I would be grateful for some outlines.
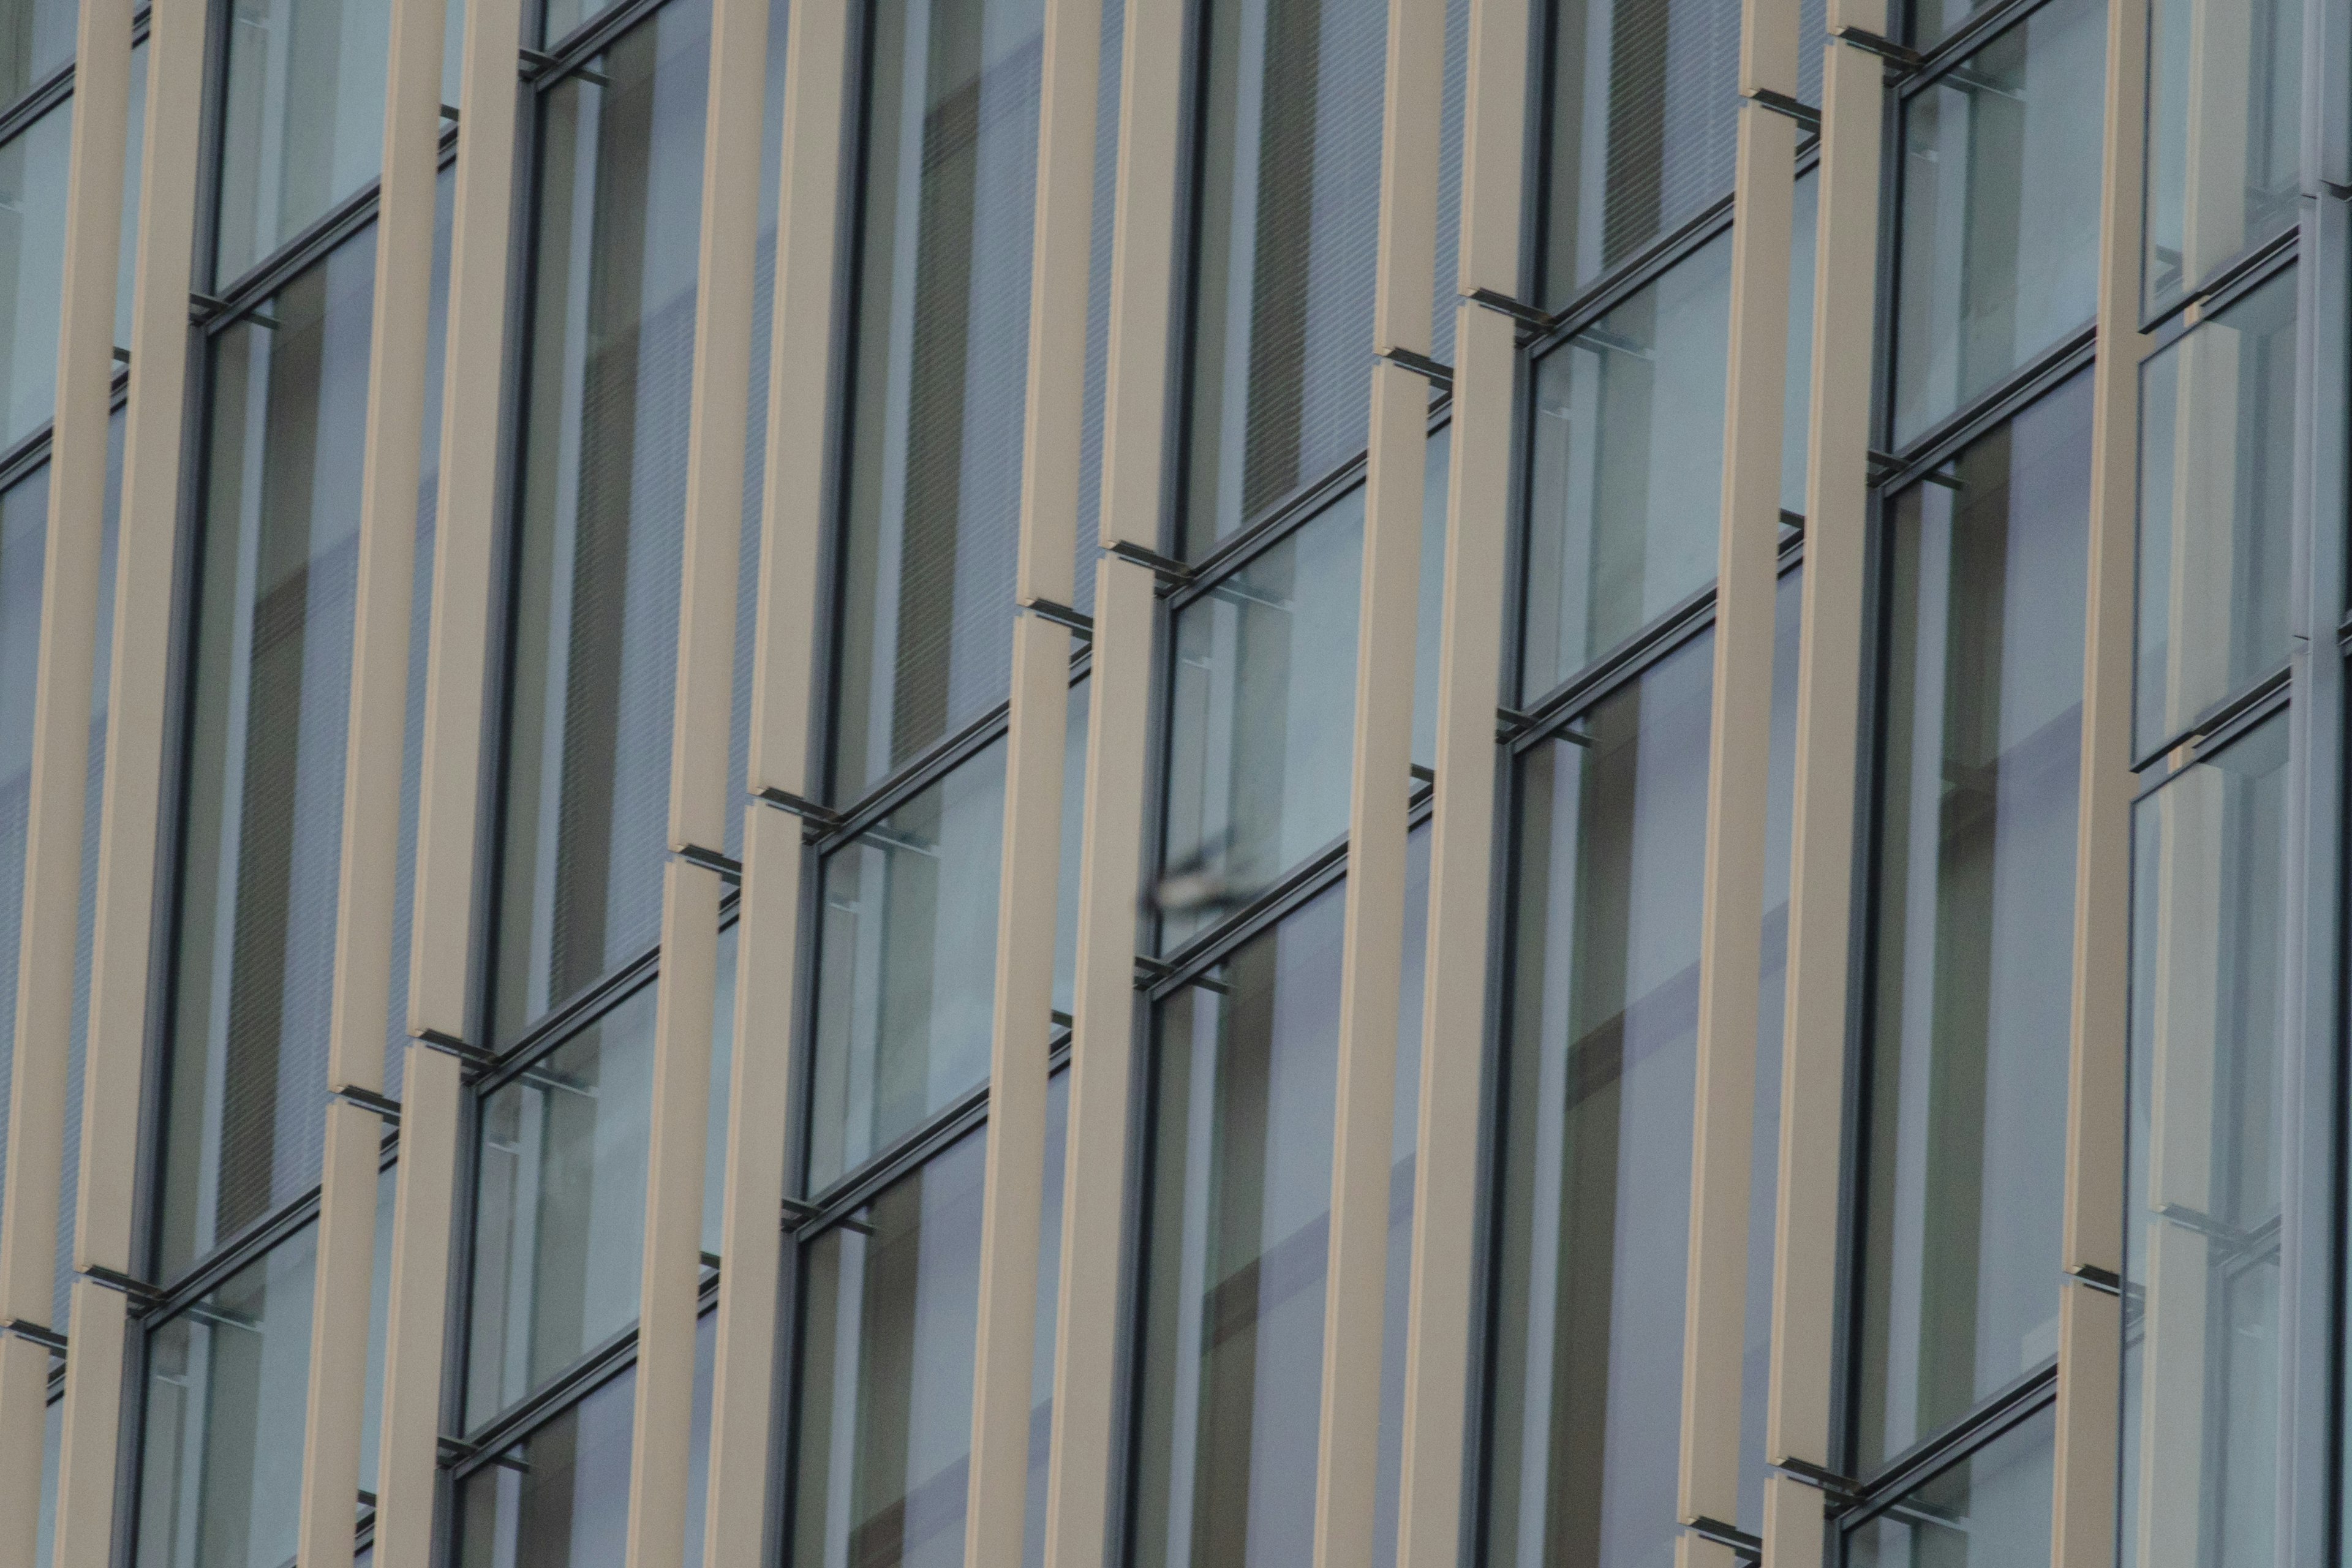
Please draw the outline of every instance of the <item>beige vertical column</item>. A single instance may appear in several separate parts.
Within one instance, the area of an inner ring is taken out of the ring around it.
[[[1830,1470],[1840,1209],[1840,1182],[1858,773],[1871,416],[1885,61],[1856,44],[1832,42],[1825,58],[1802,626],[1800,642],[1788,971],[1768,1436],[1769,1458]],[[1782,1472],[1766,1482],[1764,1560],[1769,1568],[1811,1568],[1821,1559],[1822,1495]],[[1832,0],[1830,26],[1883,36],[1887,21],[1883,0]]]
[[[1153,570],[1115,548],[1158,549],[1162,521],[1171,360],[1171,305],[1178,275],[1178,183],[1182,162],[1185,7],[1155,0],[1130,0],[1125,23],[1101,479],[1101,558],[1097,564],[1084,821],[1053,1416],[1046,1496],[1045,1568],[1097,1568],[1109,1560],[1109,1485],[1122,1447],[1117,1428],[1122,1269],[1129,1241],[1124,1217],[1130,1151],[1128,1132],[1137,1055],[1134,943],[1144,848],[1155,599]]]
[[[437,515],[421,767],[408,999],[410,1046],[406,1051],[388,1296],[374,1560],[379,1568],[430,1568],[433,1557],[446,1312],[463,1081],[455,1050],[468,1049],[483,759],[495,567],[502,510],[499,479],[509,268],[520,93],[513,72],[523,24],[520,0],[467,0],[453,216]]]
[[[54,1282],[80,894],[89,711],[100,602],[115,300],[130,97],[131,5],[128,0],[84,0],[78,30],[48,510],[36,686],[20,948],[18,968],[4,1206],[0,1206],[0,1564],[31,1566],[37,1548],[50,1349],[13,1325],[52,1331]]]
[[[1314,1550],[1318,1568],[1369,1563],[1376,1527],[1383,1338],[1412,735],[1415,643],[1430,384],[1423,374],[1383,357],[1372,370],[1353,739]],[[1444,0],[1390,0],[1374,340],[1376,352],[1429,359],[1444,61]]]
[[[328,1076],[333,1093],[352,1092],[327,1108],[297,1557],[310,1568],[347,1568],[352,1557],[358,1492],[374,1479],[360,1476],[383,1119],[364,1102],[383,1095],[384,1028],[389,1015],[415,548],[430,322],[445,7],[443,0],[394,0],[391,19],[362,500]]]
[[[2140,271],[2143,245],[2148,7],[2118,4],[2108,8],[2097,354],[2094,375],[2091,514],[2074,954],[2074,981],[2063,1257],[2067,1273],[2113,1284],[2120,1271],[2125,1204],[2126,1053],[2130,987],[2131,821],[2135,660]],[[2115,1554],[2122,1303],[2116,1294],[2082,1286],[2062,1286],[2053,1568],[2109,1568]]]
[[[128,1279],[134,1264],[133,1218],[139,1163],[136,1141],[120,1136],[124,1108],[140,1104],[147,1047],[156,854],[163,795],[163,734],[171,700],[172,608],[177,567],[184,409],[205,23],[201,6],[158,6],[152,17],[138,236],[109,710],[78,1194],[75,1267],[54,1556],[58,1568],[110,1568],[129,1319],[127,1297],[91,1277],[93,1270]],[[106,441],[102,409],[96,441]],[[85,14],[84,48],[93,43]],[[120,46],[127,71],[128,33]]]
[[[1449,1568],[1463,1558],[1481,1121],[1480,1085],[1488,1034],[1488,951],[1498,758],[1495,721],[1502,680],[1515,418],[1520,359],[1512,316],[1465,302],[1457,320],[1429,889],[1428,930],[1398,1529],[1398,1568]],[[1515,300],[1523,286],[1524,154],[1531,89],[1529,0],[1472,0],[1468,49],[1459,272],[1460,293]]]
[[[1757,95],[1794,101],[1798,77],[1798,14],[1791,0],[1744,0],[1741,33],[1741,111],[1738,122],[1723,479],[1714,639],[1711,721],[1677,1510],[1684,1523],[1737,1529],[1741,1458],[1743,1361],[1769,763],[1796,122]],[[1731,1566],[1734,1553],[1726,1542],[1685,1532],[1677,1545],[1680,1563]]]
[[[761,557],[748,767],[751,793],[797,802],[809,797],[820,572],[827,527],[825,445],[835,381],[848,76],[859,6],[851,0],[798,0],[789,10]],[[723,1205],[705,1561],[715,1565],[765,1561],[779,1300],[791,1079],[803,854],[800,819],[756,804],[748,808],[738,932],[739,959]]]
[[[965,1552],[966,1568],[1018,1568],[1024,1560],[1041,1233],[1055,931],[1034,911],[1054,909],[1057,897],[1071,637],[1048,616],[1069,605],[1075,595],[1102,0],[1047,0],[1045,23],[1037,193],[1016,600],[1048,610],[1015,621],[1007,750],[1005,799]]]
[[[730,797],[728,771],[759,211],[759,183],[769,16],[768,0],[716,0],[712,14],[668,821],[655,1039],[627,1539],[628,1568],[679,1568],[685,1549],[719,921]]]

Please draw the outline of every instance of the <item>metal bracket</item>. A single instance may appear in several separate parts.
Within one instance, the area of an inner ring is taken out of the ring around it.
[[[457,1058],[462,1063],[474,1068],[487,1070],[499,1065],[499,1058],[494,1052],[438,1030],[428,1027],[411,1029],[411,1037],[420,1044]]]
[[[45,1348],[58,1357],[67,1356],[68,1341],[66,1335],[46,1326],[21,1319],[0,1320],[0,1333],[11,1334]]]
[[[1754,88],[1742,92],[1742,98],[1760,108],[1793,120],[1805,129],[1818,134],[1822,122],[1820,110],[1787,94],[1767,88]]]
[[[2095,1265],[2079,1263],[2070,1267],[2066,1272],[2075,1282],[2105,1293],[2120,1297],[2123,1293],[2123,1282],[2119,1275],[2115,1272]]]
[[[131,1315],[140,1316],[160,1306],[166,1299],[165,1292],[156,1286],[105,1266],[92,1264],[82,1266],[78,1271],[80,1276],[101,1287],[119,1292],[128,1298]]]
[[[331,1096],[370,1112],[396,1126],[401,1119],[401,1104],[380,1092],[352,1085],[340,1085],[331,1090]]]
[[[1464,294],[1460,297],[1481,307],[1507,316],[1528,327],[1539,334],[1550,331],[1556,323],[1552,315],[1538,307],[1517,300],[1491,289],[1480,287]]]
[[[1924,59],[1920,53],[1883,36],[1856,26],[1842,25],[1830,30],[1831,37],[1889,61],[1907,71],[1917,68]]]
[[[1399,347],[1392,347],[1379,352],[1374,358],[1385,361],[1423,377],[1440,389],[1451,392],[1454,384],[1454,368],[1417,352]]]
[[[675,857],[681,861],[715,873],[724,880],[740,886],[744,870],[741,862],[727,856],[723,852],[695,845],[687,845],[674,850]]]
[[[1040,597],[1034,597],[1017,602],[1016,608],[1039,618],[1062,626],[1082,640],[1091,641],[1094,635],[1094,622],[1092,618],[1068,605]]]
[[[1810,1462],[1788,1458],[1773,1465],[1771,1468],[1793,1479],[1822,1491],[1827,1499],[1840,1504],[1858,1502],[1864,1495],[1861,1484],[1853,1479]]]
[[[1163,583],[1171,587],[1181,587],[1192,582],[1196,574],[1191,566],[1139,544],[1125,540],[1103,547],[1108,553],[1150,571]]]
[[[1727,1547],[1738,1557],[1747,1561],[1760,1563],[1763,1550],[1762,1538],[1739,1530],[1737,1526],[1701,1514],[1682,1521],[1684,1528],[1698,1537]]]

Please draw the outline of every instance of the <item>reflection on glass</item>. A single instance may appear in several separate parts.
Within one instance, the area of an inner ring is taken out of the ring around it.
[[[1380,5],[1324,4],[1324,0],[1207,0],[1202,41],[1186,450],[1179,548],[1192,558],[1365,447],[1370,382],[1364,370],[1374,297],[1387,16]]]
[[[652,945],[658,934],[667,824],[708,72],[709,0],[677,0],[616,39],[593,64],[542,96],[522,474],[493,1034],[507,1041],[550,1008]]]
[[[626,1556],[626,1531],[633,1432],[635,1368],[631,1365],[463,1479],[457,1492],[457,1559],[461,1568],[623,1568]],[[716,1336],[716,1312],[707,1310],[698,1321],[683,1563],[698,1563],[702,1559]]]
[[[1865,1052],[1856,1442],[1861,1474],[1937,1431],[2057,1350],[2087,555],[2091,382],[2087,372],[1960,453],[1945,482],[1920,483],[1894,499],[1885,588],[1891,643],[1884,668],[1873,995]]]
[[[50,469],[46,463],[0,495],[0,954],[21,951],[24,885],[26,860],[31,766]],[[0,1041],[13,1043],[18,976],[14,964],[0,961]],[[5,1173],[13,1073],[0,1069],[0,1174]],[[65,1167],[69,1182],[76,1170],[70,1163]]]
[[[1440,683],[1446,532],[1451,463],[1451,424],[1430,435],[1426,449],[1421,550],[1418,580],[1412,763],[1433,770],[1436,758],[1436,726]]]
[[[1796,182],[1793,199],[1789,335],[1785,382],[1780,505],[1784,511],[1803,515],[1807,503],[1815,277],[1818,239],[1819,182],[1817,170],[1810,170]]]
[[[1273,1568],[1312,1559],[1344,900],[1334,888],[1234,953],[1202,982],[1178,991],[1158,1007],[1141,1296],[1143,1318],[1131,1549],[1136,1568]]]
[[[2295,222],[2301,149],[2301,80],[2305,59],[2303,0],[2154,0],[2149,10],[2146,254],[2143,265],[2143,310],[2152,314],[2201,282],[2223,264]]]
[[[371,182],[381,173],[390,0],[233,0],[222,100],[215,287],[236,279]]]
[[[1916,1488],[1845,1536],[1844,1568],[2022,1568],[2050,1563],[2055,1428],[2054,1407],[2047,1406]]]
[[[373,231],[347,241],[210,343],[210,423],[195,590],[192,706],[189,713],[161,1237],[163,1279],[305,1191],[318,1179],[326,1097],[326,1051],[332,987],[373,269]]]
[[[793,1540],[787,1559],[806,1568],[945,1568],[963,1562],[985,1142],[982,1130],[963,1138],[820,1236],[803,1254]],[[1050,1426],[1055,1331],[1053,1282],[1058,1275],[1067,1077],[1058,1073],[1049,1089],[1037,1334],[1033,1349],[1031,1460],[1027,1480],[1027,1562],[1043,1562],[1045,1441]]]
[[[2143,755],[2179,734],[2206,712],[2284,662],[2291,649],[2290,579],[2296,320],[2295,273],[2290,269],[2203,322],[2145,363],[2142,368],[2137,668],[2135,752]]]
[[[1492,1405],[1488,1415],[1490,1562],[1525,1568],[1564,1563],[1649,1565],[1671,1563],[1678,1527],[1675,1493],[1680,1412],[1712,666],[1712,638],[1699,637],[1602,701],[1580,721],[1589,747],[1551,740],[1521,761],[1514,984],[1507,1049]]]
[[[141,1452],[138,1551],[139,1568],[274,1568],[291,1560],[297,1547],[317,1232],[308,1226],[152,1332],[148,1343],[144,1438]]]
[[[1739,7],[1727,0],[1558,0],[1552,23],[1541,299],[1552,310],[1568,305],[1581,288],[1731,192],[1738,103]]]
[[[985,1081],[990,1069],[1006,752],[1001,739],[827,858],[823,871],[816,1033],[807,1181],[815,1192]]]
[[[0,4],[0,107],[10,103],[73,58],[79,9],[76,0],[6,0]]]
[[[2284,934],[2288,742],[2286,720],[2276,716],[2216,754],[2199,759],[2136,806],[2127,1221],[2125,1231],[2123,1544],[2117,1561],[2136,1567],[2273,1562],[2282,1369],[2281,1236],[2285,1079],[2281,1053],[2287,948]]]
[[[2057,0],[2000,33],[1904,104],[1894,432],[1899,447],[2092,320],[2095,306],[2102,136],[2102,95],[2084,86],[2104,79],[2105,7],[2095,0]]]
[[[1171,715],[1160,948],[1170,952],[1345,833],[1348,822],[1363,520],[1361,487],[1183,606],[1173,618],[1174,675]]]
[[[859,258],[846,530],[844,541],[833,795],[845,802],[1007,696],[1019,521],[1044,0],[883,0],[873,11]]]
[[[1521,699],[1533,700],[1713,580],[1717,567],[1729,314],[1730,239],[1727,233],[1538,362],[1526,575],[1527,623]]]
[[[71,112],[70,100],[47,111],[0,148],[0,449],[15,445],[48,422],[55,410]]]
[[[467,1400],[467,1425],[476,1427],[635,1321],[639,1305],[656,991],[649,984],[493,1091],[481,1105]]]
[[[1066,731],[1056,906],[1056,932],[1053,1009],[1067,1016],[1074,1009],[1083,840],[1086,757],[1090,717],[1091,680],[1080,680],[1070,689]]]

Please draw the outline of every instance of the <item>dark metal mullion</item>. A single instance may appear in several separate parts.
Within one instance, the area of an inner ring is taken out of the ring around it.
[[[1703,209],[1603,276],[1555,313],[1548,329],[1523,339],[1519,345],[1525,357],[1537,359],[1562,346],[1731,227],[1735,215],[1735,197],[1727,190]]]
[[[1920,63],[1906,73],[1898,67],[1890,70],[1898,100],[1906,100],[1939,81],[1995,37],[2042,7],[2049,0],[2005,0],[1972,16],[1932,47],[1920,51]]]
[[[1009,728],[1009,701],[1000,701],[985,713],[932,746],[881,781],[856,803],[816,841],[820,855],[825,855],[850,843],[994,742]]]
[[[2292,223],[2242,250],[2201,279],[2185,286],[2185,289],[2150,317],[2141,320],[2139,333],[2157,339],[2158,348],[2191,329],[2185,318],[2189,306],[2200,306],[2201,317],[2224,309],[2264,280],[2279,267],[2289,263],[2300,246],[2301,226]]]
[[[1986,1447],[2053,1403],[2057,1394],[2058,1364],[2053,1355],[1980,1400],[1964,1415],[1890,1459],[1861,1480],[1860,1495],[1843,1523],[1845,1529],[1864,1521],[1956,1465],[1983,1451]]]
[[[547,1014],[509,1047],[498,1052],[499,1065],[485,1071],[468,1086],[476,1097],[486,1098],[515,1080],[584,1029],[605,1017],[642,988],[658,982],[661,954],[656,945],[592,984]]]
[[[2204,710],[2186,727],[2155,745],[2131,763],[2136,774],[2161,763],[2171,751],[2187,744],[2199,747],[2199,762],[2249,725],[2241,723],[2258,710],[2267,710],[2274,701],[2284,702],[2293,670],[2293,660],[2279,665]],[[2150,793],[2155,785],[2139,793]]]
[[[71,97],[76,79],[76,62],[70,59],[0,111],[0,145],[9,142]]]
[[[2093,321],[2055,344],[1908,444],[1895,455],[1899,465],[1884,472],[1873,488],[1889,496],[1929,478],[1933,471],[1958,458],[1965,449],[2095,361],[2097,329]]]
[[[1713,623],[1717,586],[1711,581],[1595,660],[1526,710],[1508,742],[1515,753],[1539,743],[1648,669]]]
[[[563,82],[637,25],[668,4],[668,0],[623,0],[584,22],[550,47],[520,49],[518,58],[519,73],[528,87],[541,93]],[[544,30],[544,17],[541,6],[541,31]]]

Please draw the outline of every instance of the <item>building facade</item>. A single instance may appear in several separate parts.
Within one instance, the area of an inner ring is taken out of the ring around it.
[[[0,0],[0,1568],[1021,1568],[2290,1567],[2344,1556],[2347,437],[2352,431],[2352,15],[2339,0]]]

